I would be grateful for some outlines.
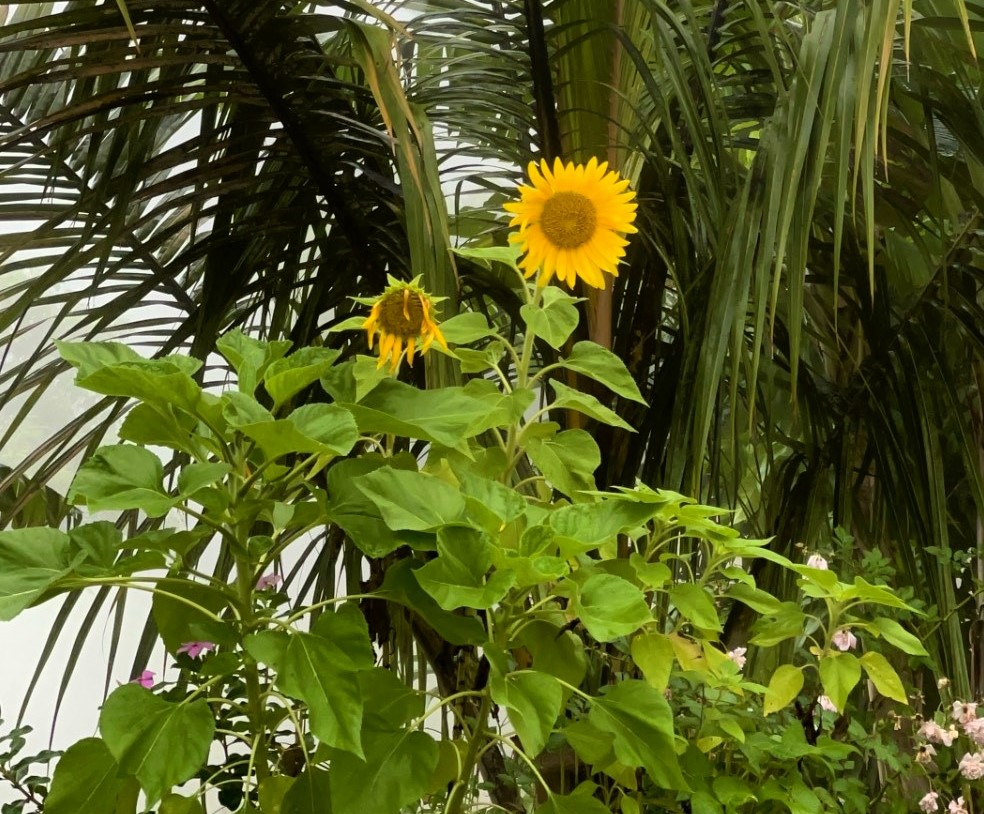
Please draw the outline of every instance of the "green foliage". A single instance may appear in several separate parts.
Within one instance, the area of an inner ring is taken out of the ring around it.
[[[122,535],[115,525],[96,520],[66,533],[41,526],[0,533],[4,614],[10,618],[66,589],[105,585],[152,590],[154,621],[180,677],[148,688],[127,683],[109,694],[100,717],[100,736],[75,743],[58,764],[52,786],[50,810],[117,814],[134,811],[136,787],[163,814],[199,813],[210,789],[227,810],[291,814],[330,810],[336,814],[421,808],[458,814],[476,792],[485,754],[498,749],[510,781],[529,811],[588,812],[646,806],[720,812],[751,802],[779,801],[791,810],[834,810],[818,778],[793,779],[806,759],[837,775],[854,752],[826,738],[809,740],[817,695],[845,711],[864,672],[880,696],[905,705],[909,696],[886,651],[855,653],[855,631],[914,657],[925,654],[916,638],[886,613],[911,610],[896,594],[861,577],[843,583],[834,572],[799,565],[718,521],[722,511],[640,485],[607,492],[593,489],[599,448],[584,430],[560,431],[545,415],[569,407],[617,426],[616,414],[572,387],[554,384],[555,401],[529,414],[531,343],[516,349],[518,387],[481,382],[422,391],[382,378],[354,397],[359,360],[337,364],[336,353],[296,351],[233,333],[220,344],[239,375],[239,387],[216,396],[187,385],[191,363],[144,360],[115,345],[63,346],[87,386],[128,393],[172,426],[153,439],[174,441],[176,476],[165,481],[165,463],[148,446],[132,441],[98,449],[80,467],[69,496],[90,510],[119,509],[165,518],[184,513],[194,527]],[[257,586],[257,578],[318,527],[332,523],[349,536],[357,551],[388,565],[376,581],[318,603],[287,604],[285,594]],[[380,612],[408,623],[435,671],[447,651],[457,654],[456,683],[414,686],[380,659],[396,642],[374,644]],[[766,687],[743,674],[746,649],[724,650],[725,614],[736,604],[761,614],[750,641],[769,675]],[[591,376],[625,398],[639,397],[626,368],[581,342],[561,364]],[[222,540],[233,561],[227,579],[205,578],[184,563],[192,546]],[[570,300],[535,289],[526,310],[529,329],[564,341],[554,318]],[[761,558],[785,570],[801,589],[798,601],[781,601],[758,585],[747,565]],[[589,778],[576,788],[556,785],[540,771],[552,755],[576,754]],[[317,381],[343,401],[293,406],[290,399]],[[484,321],[459,319],[458,337],[484,338]],[[432,443],[422,459],[399,451],[410,438]],[[165,404],[164,390],[178,380],[186,395]],[[456,723],[438,739],[433,723],[447,716]],[[227,757],[218,767],[208,763],[215,742]],[[175,789],[194,777],[201,786],[189,796]],[[521,464],[537,473],[521,480]],[[123,366],[118,387],[108,382]]]

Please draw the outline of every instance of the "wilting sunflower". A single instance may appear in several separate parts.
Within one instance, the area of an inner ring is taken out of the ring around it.
[[[378,352],[379,360],[377,367],[381,367],[389,361],[392,372],[397,372],[405,346],[407,362],[412,366],[415,353],[418,349],[421,355],[425,354],[435,339],[446,349],[447,344],[438,326],[432,318],[433,307],[441,298],[430,297],[418,284],[419,277],[408,283],[388,277],[390,284],[381,295],[373,300],[358,300],[372,305],[372,309],[363,326],[367,334],[369,349],[373,348],[375,335],[379,336]]]
[[[505,209],[514,215],[510,225],[520,229],[509,236],[511,242],[518,243],[525,255],[519,264],[528,278],[540,270],[538,285],[546,285],[554,275],[573,288],[578,276],[587,284],[596,288],[605,288],[604,271],[617,277],[617,265],[628,243],[621,234],[637,232],[633,224],[636,212],[635,194],[615,171],[608,171],[608,162],[600,163],[593,157],[587,165],[563,164],[558,157],[554,162],[552,172],[545,159],[538,164],[530,162],[528,172],[532,186],[520,186],[521,201],[505,203]]]

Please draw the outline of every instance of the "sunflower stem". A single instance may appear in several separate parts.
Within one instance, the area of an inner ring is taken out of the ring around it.
[[[532,361],[534,342],[534,334],[528,324],[524,336],[522,348],[517,360],[516,379],[516,389],[525,388],[529,382],[529,372]],[[502,482],[508,483],[512,475],[518,460],[517,450],[521,437],[523,428],[518,421],[509,428],[505,447],[506,453],[506,468],[503,474]],[[543,296],[543,286],[535,285],[530,304],[535,310],[541,307]],[[529,290],[524,284],[524,290]]]

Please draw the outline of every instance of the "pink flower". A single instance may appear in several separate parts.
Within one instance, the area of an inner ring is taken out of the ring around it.
[[[840,629],[832,636],[832,642],[835,647],[842,651],[850,650],[856,648],[858,641],[856,636],[847,629]]]
[[[917,732],[919,736],[924,738],[933,743],[942,743],[942,739],[944,732],[941,726],[932,720],[927,720],[922,723]]]
[[[975,719],[969,721],[963,725],[964,733],[980,746],[984,745],[984,719]]]
[[[197,659],[201,654],[215,649],[216,645],[214,643],[205,641],[193,641],[182,644],[177,650],[177,654],[187,653],[191,659]]]
[[[956,729],[952,727],[948,730],[944,730],[939,724],[932,720],[928,720],[923,722],[919,729],[917,734],[922,737],[933,743],[941,744],[947,747],[951,746],[953,742],[959,735]]]
[[[838,712],[837,708],[832,701],[827,695],[821,695],[817,699],[821,709],[831,712]]]
[[[917,763],[924,764],[930,763],[936,754],[936,750],[932,744],[927,743],[919,746],[916,751],[915,760]]]
[[[976,780],[984,777],[984,753],[980,752],[964,754],[959,763],[959,770],[964,777],[969,780]]]
[[[156,684],[155,673],[149,670],[144,670],[138,678],[134,679],[131,683],[136,683],[146,689],[150,689]]]
[[[920,810],[926,814],[931,814],[939,810],[938,798],[940,794],[931,791],[921,798],[918,805],[919,805]]]
[[[960,724],[965,724],[972,720],[976,720],[976,702],[968,702],[954,701],[952,708],[952,718]]]
[[[256,584],[256,590],[266,590],[275,588],[281,584],[283,580],[281,576],[275,573],[260,576]]]
[[[828,561],[819,554],[813,554],[807,559],[806,566],[820,570],[828,570]]]
[[[949,814],[968,814],[965,804],[964,797],[960,796],[959,798],[950,802],[948,806],[948,810]]]
[[[745,666],[747,648],[743,647],[738,647],[728,652],[728,658],[737,665],[740,670]]]

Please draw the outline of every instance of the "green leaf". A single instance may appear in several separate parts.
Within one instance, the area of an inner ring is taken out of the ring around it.
[[[283,800],[296,779],[285,775],[273,775],[262,779],[258,785],[259,808],[262,814],[282,814]]]
[[[726,595],[746,605],[761,614],[775,614],[781,610],[782,604],[779,599],[764,591],[739,582],[729,586]]]
[[[648,588],[661,588],[672,579],[673,575],[669,567],[663,562],[652,563],[647,561],[637,552],[632,552],[629,559],[638,579]]]
[[[527,453],[534,464],[553,487],[569,497],[574,497],[578,492],[594,490],[595,486],[593,474],[602,461],[599,448],[591,435],[580,429],[562,431],[553,437],[545,438],[531,437],[526,440],[525,447]]]
[[[253,424],[261,424],[275,421],[274,416],[251,396],[238,391],[229,390],[222,394],[220,401],[223,416],[230,426],[237,428]]]
[[[751,643],[759,646],[770,647],[788,639],[797,637],[803,632],[807,617],[795,602],[783,602],[778,610],[757,620],[752,627]]]
[[[304,770],[295,780],[284,796],[281,806],[281,814],[333,814],[328,804],[331,798],[331,784],[329,778],[329,772],[307,765]]]
[[[338,405],[310,404],[297,408],[286,418],[254,424],[247,424],[240,427],[242,433],[256,442],[268,460],[274,460],[286,454],[299,453],[319,454],[323,456],[346,455],[356,443],[359,435],[355,420],[349,411]]]
[[[388,458],[373,454],[336,462],[328,471],[327,482],[330,499],[328,510],[331,520],[344,530],[360,550],[368,556],[376,558],[385,556],[401,546],[409,544],[408,537],[394,532],[388,527],[375,503],[358,486],[361,476],[383,468],[403,467],[416,473],[416,462],[411,456],[397,456]]]
[[[523,497],[514,490],[497,481],[466,473],[460,476],[460,489],[461,493],[478,501],[484,509],[492,513],[504,524],[508,524],[522,515],[526,507],[526,502]]]
[[[858,599],[868,603],[908,610],[913,609],[900,599],[897,594],[890,589],[882,586],[872,585],[861,577],[855,577],[853,585],[843,590],[839,598],[843,602]]]
[[[634,433],[635,429],[612,410],[601,403],[598,399],[591,395],[567,386],[555,379],[551,379],[550,384],[556,395],[552,407],[574,410],[590,417],[605,424],[621,428]]]
[[[194,463],[184,466],[179,474],[178,485],[179,493],[185,497],[190,497],[201,488],[211,485],[232,471],[232,467],[225,463],[211,462],[213,463]]]
[[[883,617],[877,617],[871,622],[886,640],[909,655],[920,656],[928,656],[928,653],[916,636],[906,630],[895,620]]]
[[[395,469],[384,467],[358,478],[355,485],[376,507],[388,527],[393,530],[434,531],[446,525],[463,521],[465,514],[465,501],[460,492],[441,479],[425,473]]]
[[[573,686],[580,686],[587,669],[587,661],[582,640],[572,632],[544,620],[534,620],[525,625],[522,629],[519,640],[532,656],[532,668],[540,672],[549,674]]]
[[[70,557],[70,541],[68,535],[55,529],[40,527],[0,531],[0,620],[5,621],[12,619],[30,605],[63,576],[69,573],[75,563]],[[83,555],[78,555],[75,560],[80,561]]]
[[[192,436],[198,424],[197,418],[188,413],[175,410],[168,406],[146,403],[138,403],[129,411],[119,431],[120,439],[145,446],[162,446],[184,452],[193,456],[198,452]]]
[[[335,610],[322,613],[312,627],[312,633],[333,643],[343,655],[341,666],[354,670],[367,670],[373,668],[375,661],[375,656],[371,642],[368,625],[356,602],[348,602],[336,606]]]
[[[572,604],[574,611],[592,636],[599,641],[606,642],[631,634],[654,619],[641,590],[626,580],[610,574],[597,574],[590,577],[581,587]]]
[[[662,788],[683,791],[689,790],[678,763],[674,746],[674,733],[672,712],[663,694],[641,681],[630,679],[614,686],[603,696],[593,700],[589,718],[590,723],[602,731],[611,733],[614,738],[614,750],[619,761],[628,767],[642,767],[647,771],[653,783]]]
[[[76,380],[78,386],[103,395],[129,397],[165,408],[173,406],[196,415],[203,401],[203,391],[191,376],[201,367],[201,361],[185,356],[174,355],[157,359],[146,359],[125,346],[114,343],[77,343],[55,342],[61,355],[79,370]]]
[[[177,500],[163,490],[163,465],[156,455],[142,447],[128,444],[102,447],[81,466],[69,490],[68,499],[75,503],[84,503],[91,512],[110,510],[142,509],[149,517],[160,517],[167,513]]]
[[[425,710],[425,696],[420,692],[408,686],[391,670],[379,667],[374,667],[357,674],[365,706],[364,727],[382,730],[393,730],[401,728],[416,718],[422,716]]]
[[[73,555],[77,553],[83,555],[86,565],[90,564],[111,573],[115,570],[117,556],[122,545],[122,534],[114,524],[107,521],[98,521],[73,528],[69,531],[70,547]]]
[[[554,794],[544,803],[536,807],[535,814],[609,814],[610,808],[592,796],[580,795],[566,795]]]
[[[477,262],[486,268],[490,268],[493,261],[507,265],[518,273],[519,269],[517,263],[523,251],[514,245],[507,246],[473,247],[462,247],[450,249],[454,254]]]
[[[771,678],[764,697],[764,714],[767,715],[785,708],[789,704],[799,695],[804,683],[803,669],[787,664],[778,667]]]
[[[696,627],[704,631],[714,631],[719,632],[723,629],[719,620],[717,611],[709,594],[702,586],[694,583],[682,583],[669,590],[669,594],[671,601],[678,611]]]
[[[902,682],[898,674],[888,661],[881,653],[870,651],[860,657],[860,663],[863,668],[879,693],[884,696],[908,705],[908,699]]]
[[[216,348],[230,363],[238,375],[240,392],[251,396],[271,363],[285,356],[293,343],[285,340],[278,340],[270,342],[260,341],[246,335],[238,328],[225,334],[216,341]]]
[[[237,635],[233,625],[212,619],[230,607],[231,598],[217,588],[183,578],[176,577],[163,579],[156,584],[152,605],[152,615],[158,631],[168,651],[174,655],[182,644],[191,641],[207,641],[230,646],[237,642]]]
[[[536,336],[542,339],[555,349],[560,349],[577,326],[579,319],[579,315],[575,304],[578,300],[564,292],[559,286],[547,286],[542,289],[542,301],[539,307],[529,304],[523,305],[520,310],[521,315],[529,330]]]
[[[278,632],[265,631],[246,638],[245,647],[254,658],[271,666],[276,672],[275,685],[286,694],[305,702],[310,710],[311,730],[316,737],[329,746],[363,756],[360,734],[363,716],[363,701],[355,671],[347,668],[350,659],[335,643],[314,634],[304,633],[283,634]]]
[[[302,390],[327,375],[341,351],[335,349],[320,347],[307,347],[300,349],[286,358],[276,359],[269,364],[263,377],[264,387],[273,400],[275,409]]]
[[[562,366],[583,374],[603,384],[619,396],[642,404],[646,404],[635,382],[622,360],[610,351],[593,342],[583,341],[575,344],[570,355],[565,359],[559,360]]]
[[[620,500],[609,500],[600,502],[575,504],[559,508],[550,514],[549,526],[556,532],[562,553],[572,557],[600,547],[606,543],[616,540],[617,536],[640,527],[651,519],[658,510],[652,504],[636,503]]]
[[[447,342],[457,345],[470,343],[495,334],[484,315],[478,312],[466,311],[440,323],[440,329]]]
[[[376,593],[382,599],[400,604],[414,611],[422,621],[430,625],[441,636],[451,644],[466,645],[479,645],[487,640],[485,629],[477,618],[458,615],[441,609],[434,599],[421,588],[414,575],[415,568],[419,568],[419,563],[404,559],[391,566],[386,570],[383,584]]]
[[[190,779],[206,762],[215,727],[213,716],[206,701],[202,698],[191,702],[169,703],[136,684],[127,684],[118,688],[107,698],[100,716],[100,729],[103,739],[120,766],[120,771],[138,778],[151,806],[160,799],[169,789]]]
[[[563,706],[564,693],[556,678],[549,674],[532,670],[510,671],[505,653],[497,647],[486,646],[484,650],[490,664],[489,688],[493,702],[508,710],[509,719],[521,741],[525,753],[533,759],[542,752]]]
[[[561,733],[580,759],[597,770],[615,762],[614,743],[614,736],[609,732],[601,730],[594,726],[585,718],[580,718],[564,727]]]
[[[349,754],[340,754],[332,759],[332,814],[365,814],[369,812],[396,812],[417,801],[427,792],[431,777],[437,766],[439,754],[438,745],[431,736],[417,730],[402,730],[397,732],[365,731],[363,738],[365,749],[365,762]]]
[[[115,814],[119,784],[117,763],[104,742],[98,738],[87,738],[77,742],[66,750],[56,765],[49,793],[45,800],[44,810],[49,814]]]
[[[515,576],[512,572],[498,571],[485,578],[492,561],[492,545],[486,533],[473,529],[449,527],[438,532],[437,545],[439,556],[413,572],[420,586],[445,610],[453,610],[462,607],[487,609],[498,603],[514,584]]]
[[[668,686],[674,659],[674,649],[669,639],[663,633],[640,633],[633,637],[630,650],[633,659],[649,685],[662,693]]]
[[[162,800],[157,814],[206,814],[202,800],[196,797],[186,797],[176,794],[168,794]]]
[[[345,404],[355,417],[360,431],[365,434],[386,433],[425,440],[456,449],[464,441],[489,429],[489,417],[507,398],[499,394],[494,398],[467,393],[463,388],[452,387],[429,390],[420,390],[392,379],[388,379],[381,382],[358,403]]]
[[[821,683],[825,693],[831,700],[838,710],[843,711],[846,707],[848,697],[851,691],[861,679],[861,666],[858,660],[854,655],[847,653],[826,655],[820,659],[819,668]]]

